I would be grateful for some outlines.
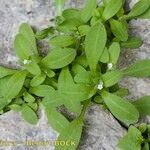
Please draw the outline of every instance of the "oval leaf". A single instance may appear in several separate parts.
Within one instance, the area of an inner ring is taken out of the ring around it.
[[[100,61],[104,63],[108,63],[109,61],[109,53],[107,48],[105,46],[105,48],[100,58]]]
[[[25,65],[25,67],[31,74],[36,75],[40,75],[41,74],[41,70],[38,64],[34,61],[33,61],[30,63]]]
[[[33,78],[30,83],[31,86],[34,87],[39,85],[43,83],[46,77],[46,75],[42,73],[41,75],[38,75]]]
[[[149,77],[150,75],[150,60],[140,60],[142,61],[138,61],[134,63],[134,64],[130,66],[122,72],[125,74],[123,75],[127,76],[142,77]]]
[[[138,18],[145,19],[150,19],[150,6],[149,9],[141,15],[139,16],[138,17]]]
[[[74,44],[75,40],[74,40],[73,36],[65,35],[58,35],[58,36],[51,38],[49,42],[51,47],[55,48],[56,47],[66,47],[71,45]]]
[[[5,98],[0,96],[0,111],[6,106],[8,105],[10,101],[6,99]]]
[[[75,112],[79,113],[81,110],[81,106],[80,102],[88,99],[92,96],[93,96],[94,92],[93,94],[92,92],[94,88],[91,86],[84,84],[76,84],[74,83],[71,75],[68,69],[69,68],[65,68],[61,71],[58,81],[58,91],[60,95],[64,100],[65,106],[70,110],[74,112]]]
[[[45,97],[50,95],[50,92],[51,94],[54,90],[54,88],[48,85],[38,85],[40,86],[30,88],[29,91],[31,93],[36,95],[40,97]]]
[[[121,41],[127,41],[128,37],[128,31],[126,27],[123,23],[123,22],[112,19],[110,21],[111,30],[115,37]]]
[[[139,117],[139,113],[135,107],[135,106],[120,97],[117,96],[109,93],[105,91],[103,91],[102,94],[102,98],[103,98],[105,103],[114,116],[121,121],[127,124],[132,124],[137,122]]]
[[[61,146],[61,145],[55,147],[55,150],[76,150],[77,147],[79,143],[81,136],[83,123],[78,120],[76,120],[72,121],[66,128],[63,129],[58,138],[58,141],[70,141],[70,145],[69,146],[65,144],[63,145],[65,146]],[[72,145],[71,143],[72,141]]]
[[[22,108],[21,112],[22,116],[25,120],[31,124],[35,124],[33,125],[37,124],[38,120],[37,114],[27,105],[23,105]]]
[[[39,40],[44,39],[50,35],[54,33],[54,29],[52,27],[48,27],[50,28],[47,28],[37,32],[36,33],[35,37]]]
[[[4,97],[7,99],[12,99],[16,97],[18,95],[22,88],[27,74],[27,72],[23,71],[19,71],[21,72],[18,72],[11,76],[7,82],[5,84],[5,88],[2,89],[3,93],[2,91]]]
[[[31,27],[31,26],[26,23],[22,23],[19,29],[19,33],[22,34],[27,41],[28,45],[29,44],[32,51],[36,56],[38,54],[36,42],[35,36],[33,31]]]
[[[14,45],[14,47],[16,51],[17,56],[22,60],[28,60],[29,58],[29,56],[33,55],[32,50],[31,52],[31,47],[27,40],[22,34],[18,34],[15,38]]]
[[[132,38],[130,38],[125,42],[121,42],[120,45],[121,43],[121,47],[125,48],[129,48],[133,49],[141,47],[141,46],[143,43],[141,39],[136,37]]]
[[[150,96],[145,96],[143,97],[138,100],[132,103],[136,106],[136,107],[142,116],[143,115],[150,115]]]
[[[60,113],[53,108],[50,108],[46,107],[46,109],[45,109],[48,120],[48,122],[51,126],[51,127],[60,133],[67,127],[69,126],[69,121]]]
[[[64,104],[63,98],[59,95],[58,91],[52,90],[54,91],[49,91],[51,92],[47,93],[46,97],[44,97],[42,101],[42,105],[47,108],[47,107],[52,108],[54,108],[60,106]]]
[[[114,64],[114,66],[117,62],[119,58],[120,54],[120,47],[119,43],[115,42],[113,42],[109,48],[108,50],[109,52],[110,58],[110,62]]]
[[[65,10],[64,10],[62,14],[63,17],[68,20],[71,19],[75,18],[76,19],[80,19],[80,11],[78,9],[70,8]]]
[[[91,0],[93,1],[89,0],[88,0],[86,5],[85,6],[81,11],[81,20],[82,18],[83,22],[85,22],[85,23],[89,21],[89,20],[92,16],[92,14],[94,10],[95,9],[97,4],[97,0]]]
[[[26,91],[23,95],[24,100],[29,103],[31,103],[35,102],[35,98],[30,94],[27,92]]]
[[[150,1],[148,0],[139,0],[133,7],[130,12],[127,16],[127,18],[131,18],[136,17],[143,14],[147,9],[148,11],[148,9],[150,6]]]
[[[104,50],[107,38],[106,31],[104,25],[101,23],[97,23],[96,25],[92,26],[88,33],[87,33],[85,41],[85,51],[88,62],[89,65],[91,70],[94,71],[95,71],[99,60],[101,55],[102,55],[103,51]]]
[[[42,64],[46,67],[50,68],[51,69],[57,69],[62,68],[70,64],[74,59],[76,55],[76,51],[74,49],[70,48],[63,48],[65,49],[57,48],[59,49],[55,49],[50,52],[42,61]]]
[[[132,126],[130,126],[130,127],[127,134],[119,141],[118,146],[120,148],[123,150],[141,150],[141,146],[143,137],[142,137],[141,133],[136,127]]]
[[[102,79],[104,83],[104,86],[107,87],[108,87],[112,86],[117,83],[121,80],[123,75],[121,71],[117,70],[113,70],[113,71],[108,72],[103,75],[102,74]]]
[[[0,66],[0,78],[2,78],[9,75],[13,74],[17,72],[17,70],[15,70],[7,68]]]
[[[116,0],[118,1],[114,0],[110,0],[105,6],[104,13],[103,11],[102,17],[105,21],[109,19],[115,15],[120,9],[122,5],[122,0]]]

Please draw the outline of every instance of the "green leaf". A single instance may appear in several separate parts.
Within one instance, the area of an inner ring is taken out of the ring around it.
[[[132,18],[142,15],[147,9],[148,11],[148,9],[150,6],[150,1],[148,0],[139,0],[133,7],[130,12],[127,16],[127,18]]]
[[[41,74],[41,70],[39,66],[35,61],[31,61],[29,64],[25,64],[25,67],[31,74],[36,75],[40,75]],[[30,61],[30,60],[29,59],[29,61]]]
[[[88,66],[88,64],[85,54],[78,56],[75,61],[77,63],[85,68],[89,67]]]
[[[78,30],[81,36],[85,36],[88,32],[90,30],[90,26],[88,25],[82,25],[78,27]]]
[[[46,75],[50,78],[54,77],[55,76],[55,72],[49,69],[45,69],[43,70]]]
[[[149,9],[145,11],[142,15],[138,16],[138,18],[145,19],[150,19],[150,6]]]
[[[65,99],[69,99],[69,98],[73,100],[80,101],[86,100],[90,98],[92,96],[90,95],[92,90],[93,90],[93,87],[85,84],[76,84],[74,83],[71,75],[68,69],[67,68],[63,68],[61,72],[58,80],[58,89],[61,94]]]
[[[0,78],[2,78],[6,76],[11,75],[17,72],[17,70],[15,70],[7,68],[0,66]]]
[[[49,42],[50,46],[54,48],[59,47],[66,47],[71,45],[75,43],[74,37],[73,36],[65,35],[58,35],[58,36],[51,38]]]
[[[92,14],[94,10],[95,9],[97,4],[97,0],[91,0],[93,1],[89,0],[88,0],[85,6],[81,11],[81,19],[82,19],[84,23],[88,22],[89,20],[92,16]]]
[[[93,94],[92,92],[94,88],[91,86],[84,84],[76,84],[74,83],[71,75],[68,69],[69,68],[63,68],[59,76],[58,83],[58,91],[61,96],[64,100],[65,104],[66,107],[67,105],[67,108],[72,110],[74,112],[80,112],[78,111],[82,108],[80,108],[80,102],[88,99],[92,96],[93,96]]]
[[[36,76],[31,80],[30,85],[33,87],[37,86],[41,84],[45,81],[46,77],[46,75],[42,73],[42,74]]]
[[[39,40],[44,39],[49,36],[49,35],[54,34],[54,29],[51,27],[44,29],[40,31],[36,32],[35,37]]]
[[[108,63],[109,61],[109,53],[107,48],[105,46],[105,48],[100,58],[100,61],[104,63]]]
[[[5,98],[1,96],[0,97],[0,111],[9,104],[10,101]]]
[[[142,138],[141,132],[136,128],[134,126],[130,126],[130,127],[127,134],[119,141],[118,147],[122,150],[141,150]]]
[[[33,125],[37,124],[38,120],[37,114],[27,105],[25,103],[22,107],[21,113],[23,118],[28,122],[31,124],[35,124]]]
[[[111,0],[102,0],[103,4],[103,5],[107,5],[110,1]]]
[[[26,77],[27,73],[26,71],[22,71],[18,72],[11,76],[9,79],[5,84],[4,88],[2,90],[3,96],[7,99],[12,99],[16,97],[18,95],[22,88]]]
[[[8,106],[11,110],[18,112],[21,111],[22,107],[20,105],[14,104],[12,104]]]
[[[105,91],[103,91],[101,95],[104,100],[105,103],[113,115],[118,119],[123,122],[127,124],[132,124],[137,122],[139,117],[139,113],[135,106],[126,100],[122,99],[122,98],[117,96],[113,94],[111,94]]]
[[[129,94],[129,90],[125,88],[120,88],[119,90],[114,93],[114,94],[118,96],[123,97]]]
[[[124,76],[128,76],[139,77],[149,77],[150,75],[150,60],[142,60],[138,61],[133,64],[123,71]]]
[[[104,13],[103,11],[102,17],[105,21],[109,19],[115,15],[120,9],[122,5],[122,0],[116,0],[118,1],[114,0],[110,0],[105,6]]]
[[[78,28],[81,24],[82,26],[82,22],[78,19],[74,18],[73,19],[69,19],[62,22],[57,28],[57,30],[58,30],[64,33],[71,33],[69,32],[73,33],[72,32],[74,33],[75,30],[77,30],[77,26]]]
[[[35,102],[35,98],[30,94],[27,92],[26,91],[23,95],[24,100],[29,103],[31,103]]]
[[[80,19],[80,11],[77,9],[73,8],[69,8],[69,9],[64,10],[62,14],[63,17],[68,20],[71,19],[75,18],[76,19]]]
[[[51,127],[60,133],[67,127],[69,126],[69,121],[60,113],[53,108],[46,107],[45,109],[49,124],[51,125]]]
[[[136,37],[132,38],[130,38],[125,42],[121,42],[120,45],[121,43],[121,47],[125,48],[129,48],[133,49],[141,47],[141,46],[143,43],[141,39]]]
[[[97,104],[102,104],[103,102],[102,98],[100,98],[102,97],[98,95],[94,97],[94,102],[99,103]]]
[[[114,66],[117,62],[119,58],[120,54],[120,47],[119,43],[115,42],[113,42],[109,48],[108,50],[109,52],[110,58],[110,62],[114,64]]]
[[[47,93],[46,97],[44,97],[42,101],[42,105],[45,107],[53,108],[58,107],[64,104],[63,98],[61,96],[58,92],[59,91],[53,91],[55,90],[51,91],[48,93]]]
[[[21,105],[24,104],[24,100],[21,98],[16,98],[13,100],[13,104]]]
[[[76,150],[80,140],[82,132],[83,123],[80,121],[76,119],[77,120],[72,121],[66,128],[63,129],[58,138],[58,141],[71,141],[69,142],[70,144],[69,146],[65,144],[64,146],[59,145],[55,147],[55,150]],[[72,141],[72,145],[71,143]]]
[[[29,89],[29,93],[34,94],[40,97],[42,97],[49,96],[51,92],[52,93],[54,90],[54,88],[48,85],[40,85],[36,87],[32,87]]]
[[[99,60],[101,55],[102,55],[106,42],[107,38],[106,31],[104,25],[102,23],[98,23],[91,27],[91,28],[87,34],[86,36],[85,43],[85,51],[88,62],[89,65],[91,70],[94,71],[95,71]]]
[[[62,69],[58,79],[58,89],[61,91],[63,91],[66,87],[67,89],[70,85],[74,85],[74,82],[70,72],[68,68],[69,67],[66,67]]]
[[[145,142],[143,148],[142,146],[142,150],[149,150],[150,146],[149,147],[149,143]]]
[[[119,80],[120,82],[123,76],[122,72],[118,70],[114,70],[109,72],[108,72],[102,75],[102,79],[104,83],[105,88],[106,87],[110,87],[119,82]]]
[[[51,69],[57,69],[62,68],[70,64],[74,59],[76,55],[76,51],[75,50],[71,48],[66,48],[62,49],[60,48],[56,48],[58,49],[54,49],[42,60],[42,64],[46,67],[50,68]]]
[[[14,47],[16,51],[17,56],[22,60],[27,60],[30,58],[28,57],[34,54],[31,50],[31,45],[29,44],[27,39],[21,34],[17,34],[16,38],[15,36]]]
[[[77,73],[74,78],[74,81],[77,83],[83,83],[88,84],[92,84],[92,79],[91,75],[89,71],[82,71],[84,72]]]
[[[147,124],[145,123],[141,123],[138,128],[141,133],[144,134],[142,133],[146,132],[147,128]]]
[[[143,115],[150,115],[150,96],[145,96],[139,99],[132,103],[136,106],[136,107],[142,116]]]
[[[140,38],[136,37],[132,37],[134,38],[129,38],[126,42],[122,42],[120,43],[121,47],[126,48],[132,48],[132,49],[141,47],[143,43],[143,42]]]
[[[128,37],[128,31],[126,27],[123,23],[123,22],[113,19],[111,19],[110,22],[111,30],[114,35],[118,40],[123,41],[127,41]]]
[[[36,111],[38,110],[38,105],[35,101],[34,103],[27,103],[28,106],[32,108],[30,109],[34,109],[32,110]]]
[[[30,56],[35,55],[39,54],[38,53],[37,50],[36,43],[34,35],[29,35],[32,34],[32,28],[30,32],[30,27],[27,27],[27,26],[23,24],[23,26],[22,24],[19,31],[21,32],[18,34],[17,35],[14,42],[14,48],[16,49],[16,53],[20,59],[24,61],[24,60],[28,60]]]
[[[118,12],[117,12],[116,16],[119,18],[123,16],[125,12],[124,8],[122,6]],[[124,19],[123,21],[125,21]]]
[[[96,24],[101,21],[100,19],[94,16],[93,16],[91,20],[90,21],[90,25],[92,26]]]
[[[38,54],[36,42],[35,36],[33,31],[31,27],[29,27],[31,26],[26,23],[22,23],[19,29],[19,33],[22,34],[27,41],[27,42],[30,46],[32,52],[36,55]]]
[[[6,84],[10,78],[12,76],[10,75],[8,76],[6,76],[2,78],[0,78],[0,98],[2,95],[2,98],[4,94],[3,91],[5,88]]]
[[[85,68],[77,63],[76,63],[72,65],[72,68],[71,72],[73,75],[74,76],[79,73],[81,73],[85,71],[86,71]]]

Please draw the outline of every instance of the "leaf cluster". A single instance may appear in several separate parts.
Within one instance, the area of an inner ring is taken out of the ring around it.
[[[128,90],[120,87],[118,83],[125,77],[129,76],[134,77],[150,77],[150,60],[142,60],[138,61],[126,68],[118,69],[117,64],[120,54],[122,48],[139,48],[142,44],[140,37],[130,37],[129,32],[128,21],[133,18],[150,18],[150,0],[139,0],[128,13],[124,8],[125,0],[103,0],[102,4],[98,5],[96,0],[88,0],[86,5],[81,9],[70,8],[63,11],[64,0],[62,1],[56,0],[58,16],[54,19],[55,25],[36,32],[36,35],[30,26],[26,23],[21,24],[19,31],[15,38],[14,45],[16,52],[22,66],[21,70],[14,70],[0,66],[0,110],[2,114],[10,110],[18,111],[21,112],[23,118],[31,124],[36,124],[38,121],[38,117],[37,113],[39,106],[43,106],[47,115],[49,123],[54,129],[60,133],[58,140],[62,141],[73,140],[77,144],[70,146],[56,146],[56,150],[75,150],[79,143],[84,123],[84,116],[87,108],[92,102],[102,106],[110,111],[115,118],[124,124],[129,125],[137,123],[141,115],[150,115],[150,98],[149,96],[141,98],[133,103],[124,98],[128,94]],[[45,56],[41,56],[37,41],[43,40],[49,43],[49,53]],[[129,134],[119,145],[127,141],[131,142],[129,138],[135,136],[136,138],[141,135],[139,131],[133,127],[129,129]],[[75,114],[76,118],[70,121],[58,110],[62,105],[70,112]],[[123,149],[128,150],[128,148]]]

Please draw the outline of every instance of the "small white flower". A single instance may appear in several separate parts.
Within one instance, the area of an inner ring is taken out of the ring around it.
[[[101,80],[97,86],[97,89],[102,90],[103,88],[103,82]]]
[[[24,65],[31,63],[31,61],[30,60],[26,60],[26,58],[23,62]]]
[[[107,68],[108,66],[108,70],[111,70],[113,68],[113,64],[112,63],[108,63]]]

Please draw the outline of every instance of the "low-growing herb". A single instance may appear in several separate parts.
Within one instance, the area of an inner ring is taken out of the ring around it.
[[[35,125],[38,121],[38,116],[37,112],[40,105],[44,107],[49,123],[59,134],[58,140],[63,141],[71,141],[75,143],[70,146],[56,146],[55,150],[76,150],[79,144],[84,124],[84,116],[91,103],[95,103],[98,105],[102,105],[111,112],[114,117],[122,124],[129,127],[129,132],[119,142],[118,147],[124,150],[148,150],[150,141],[150,126],[145,124],[135,127],[141,115],[150,115],[150,96],[146,96],[132,102],[124,98],[128,93],[128,89],[121,88],[118,83],[125,77],[129,76],[134,77],[150,77],[150,60],[140,60],[126,68],[118,69],[117,64],[122,48],[130,48],[134,49],[142,46],[142,40],[138,37],[132,37],[129,35],[128,20],[136,18],[141,18],[150,19],[150,0],[139,0],[128,13],[124,8],[125,4],[125,0],[104,0],[99,5],[96,0],[88,0],[86,5],[82,9],[71,8],[64,10],[65,0],[55,0],[56,4],[57,14],[54,20],[55,25],[41,30],[34,33],[31,26],[26,23],[21,24],[19,31],[14,40],[14,47],[22,69],[18,70],[10,69],[0,66],[0,110],[2,114],[10,110],[21,112],[23,118],[30,123]],[[44,40],[49,44],[49,53],[45,56],[41,56],[38,50],[37,40]],[[74,114],[74,119],[64,114],[61,110],[62,106],[69,112]]]

